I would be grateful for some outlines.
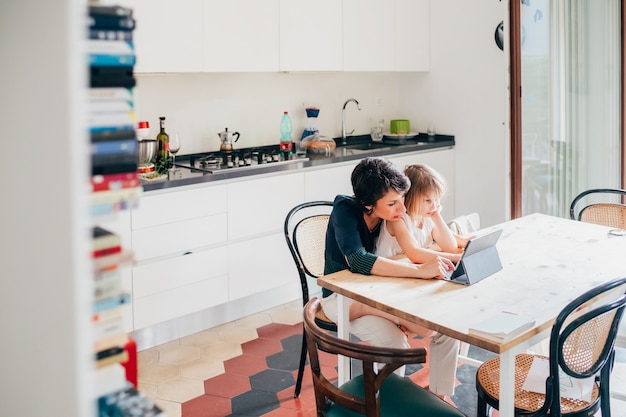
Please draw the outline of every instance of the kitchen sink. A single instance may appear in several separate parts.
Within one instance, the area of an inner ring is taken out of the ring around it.
[[[391,148],[392,147],[388,144],[376,142],[368,142],[366,143],[362,143],[343,145],[339,145],[338,147],[347,149],[358,150],[367,150],[387,148]]]

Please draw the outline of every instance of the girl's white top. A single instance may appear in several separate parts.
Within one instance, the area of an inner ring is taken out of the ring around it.
[[[416,242],[419,247],[428,247],[433,243],[432,232],[434,227],[434,223],[431,218],[427,217],[424,218],[422,228],[418,228],[411,219],[408,214],[404,213],[401,221],[405,222],[410,232],[414,237]],[[389,257],[403,253],[403,252],[395,237],[390,234],[387,228],[387,221],[383,221],[378,239],[376,245],[375,254],[385,257]]]

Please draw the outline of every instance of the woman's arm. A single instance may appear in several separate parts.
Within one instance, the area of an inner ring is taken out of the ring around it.
[[[421,264],[417,264],[394,260],[382,257],[378,257],[371,270],[371,274],[375,275],[397,277],[403,277],[427,279],[442,279],[447,271],[454,267],[451,261],[442,257],[437,257]]]

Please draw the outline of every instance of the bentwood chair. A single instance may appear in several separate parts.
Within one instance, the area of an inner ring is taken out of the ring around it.
[[[381,347],[345,340],[318,326],[315,319],[321,310],[321,302],[316,298],[312,298],[304,307],[304,326],[311,367],[318,417],[354,417],[356,413],[371,417],[460,417],[465,415],[454,407],[433,394],[415,384],[408,378],[398,376],[394,371],[402,366],[409,364],[426,362],[426,349],[422,348],[401,349]],[[338,387],[332,382],[336,377],[335,367],[322,366],[319,356],[320,351],[346,356],[362,363],[363,373]]]
[[[590,189],[581,193],[574,198],[570,206],[570,218],[576,220],[617,228],[626,229],[626,204],[624,204],[626,197],[626,190],[604,188],[606,189]],[[613,195],[617,196],[616,199]]]
[[[591,189],[583,192],[574,198],[570,206],[570,219],[577,220],[602,225],[614,228],[626,229],[626,190],[620,189]],[[616,345],[626,349],[626,323],[622,323],[622,326],[618,333]]]
[[[302,203],[296,206],[287,214],[284,224],[284,230],[285,238],[298,272],[302,292],[303,306],[309,301],[309,289],[308,278],[315,279],[323,274],[324,268],[324,261],[325,239],[328,222],[333,203],[329,201],[314,201]],[[303,337],[299,367],[294,394],[295,399],[300,395],[304,369],[307,355],[306,338]],[[338,330],[336,324],[326,317],[321,309],[316,320],[319,326],[332,331]]]
[[[593,416],[600,408],[603,417],[610,417],[610,393],[609,384],[615,353],[615,340],[618,326],[624,312],[626,301],[626,278],[619,278],[599,285],[571,301],[558,315],[551,331],[549,357],[523,353],[515,357],[515,396],[514,403],[516,416],[563,416],[572,417]],[[499,404],[499,383],[500,365],[499,356],[485,362],[478,369],[476,375],[476,387],[478,394],[478,417],[487,417],[488,406],[497,409]],[[524,384],[533,361],[547,360],[549,364],[549,374],[545,375],[544,394],[523,389]],[[583,383],[585,379],[591,393],[589,399],[569,398],[562,393],[566,385],[573,385],[572,381]]]

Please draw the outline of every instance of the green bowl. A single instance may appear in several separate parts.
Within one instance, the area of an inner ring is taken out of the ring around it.
[[[390,133],[393,134],[409,134],[410,132],[410,124],[409,120],[403,119],[398,119],[394,120],[390,120]]]

